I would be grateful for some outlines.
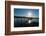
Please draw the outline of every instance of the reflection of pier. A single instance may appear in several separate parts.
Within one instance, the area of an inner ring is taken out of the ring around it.
[[[29,24],[28,21],[34,19],[40,19],[36,17],[29,17],[21,16],[23,17],[19,16],[14,16],[14,18],[20,18],[21,20],[21,25],[20,27],[25,26],[34,26],[35,25],[36,27],[35,22]],[[24,18],[24,23],[22,23],[23,22],[22,18],[23,20]],[[25,22],[25,19],[29,19],[27,20]],[[17,21],[17,23],[18,23],[18,22]]]

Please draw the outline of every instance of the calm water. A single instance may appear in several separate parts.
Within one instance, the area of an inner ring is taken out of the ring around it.
[[[25,18],[14,18],[14,27],[30,27],[39,26],[39,19],[32,19],[32,20]],[[30,21],[29,22],[29,20],[30,20]]]

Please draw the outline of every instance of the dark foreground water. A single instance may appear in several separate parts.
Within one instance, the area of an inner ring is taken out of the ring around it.
[[[19,18],[14,18],[14,27],[32,27],[39,26],[39,19],[35,19],[30,20],[30,19],[22,18],[23,19]],[[29,23],[29,20],[32,22]]]

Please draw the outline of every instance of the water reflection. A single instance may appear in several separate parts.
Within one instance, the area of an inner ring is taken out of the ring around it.
[[[39,26],[39,19],[32,19],[32,20],[25,18],[13,18],[15,19],[14,22],[14,27],[30,27]]]

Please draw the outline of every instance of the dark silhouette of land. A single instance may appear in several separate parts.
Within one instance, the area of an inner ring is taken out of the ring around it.
[[[19,16],[14,16],[14,18],[22,18],[33,19],[40,19],[36,17],[31,17]]]

